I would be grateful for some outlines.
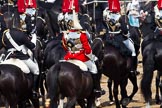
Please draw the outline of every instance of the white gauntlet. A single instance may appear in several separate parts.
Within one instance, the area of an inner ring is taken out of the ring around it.
[[[37,37],[35,33],[31,34],[32,37],[31,42],[35,44],[36,47],[36,43]]]
[[[93,54],[91,53],[86,55],[90,60],[95,61],[99,59]]]

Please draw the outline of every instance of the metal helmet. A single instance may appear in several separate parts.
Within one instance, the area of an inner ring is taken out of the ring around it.
[[[67,1],[69,0],[64,0],[63,3],[62,10],[65,15],[65,19],[66,25],[68,29],[82,29],[82,28],[79,22],[78,15],[79,9],[78,0],[73,0]]]

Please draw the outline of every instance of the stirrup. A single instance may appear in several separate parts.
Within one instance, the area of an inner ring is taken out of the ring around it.
[[[33,90],[32,95],[34,99],[39,98],[42,96],[37,92]]]

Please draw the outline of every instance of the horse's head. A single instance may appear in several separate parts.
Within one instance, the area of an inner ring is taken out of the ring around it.
[[[37,36],[42,37],[40,38],[45,38],[47,33],[47,23],[45,19],[45,10],[42,8],[38,8],[37,13],[36,26]]]
[[[92,31],[92,29],[90,17],[88,14],[80,14],[79,17],[80,23],[83,29],[88,31],[90,34]]]
[[[96,64],[99,70],[102,66],[103,55],[104,49],[104,44],[101,38],[99,36],[97,39],[96,37],[93,41],[92,46],[91,44],[92,48],[92,50],[93,54],[99,59],[96,61]]]
[[[5,12],[3,15],[5,23],[6,23],[6,27],[9,28],[21,28],[20,23],[18,20],[17,15],[15,13],[9,12]]]
[[[13,28],[14,27],[13,23],[14,24],[13,22],[14,18],[14,14],[10,12],[6,12],[3,14],[5,23],[6,23],[6,27],[9,28]]]

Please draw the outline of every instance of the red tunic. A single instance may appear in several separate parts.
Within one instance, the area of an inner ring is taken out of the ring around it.
[[[115,13],[120,12],[120,5],[119,0],[108,0],[109,9],[110,11]]]
[[[68,13],[72,12],[72,3],[73,1],[73,6],[75,6],[75,12],[79,13],[77,12],[79,12],[79,5],[78,0],[63,0],[62,11],[64,13],[68,12]]]
[[[158,0],[158,9],[161,10],[162,8],[162,0]]]
[[[80,37],[81,45],[82,43],[82,48],[79,52],[75,53],[72,53],[71,50],[70,52],[66,46],[66,41],[63,35],[63,46],[64,48],[67,52],[65,56],[64,57],[65,60],[71,59],[75,59],[79,60],[83,62],[85,62],[89,60],[90,60],[86,55],[90,54],[91,52],[92,54],[92,50],[87,38],[86,34],[85,33],[81,33]],[[74,30],[70,30],[70,32],[77,32]]]
[[[18,11],[20,13],[24,13],[26,10],[26,8],[36,8],[37,7],[36,2],[36,0],[19,0],[17,1]]]

